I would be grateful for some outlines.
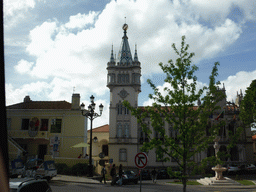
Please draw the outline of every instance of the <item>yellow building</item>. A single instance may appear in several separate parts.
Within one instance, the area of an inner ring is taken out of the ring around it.
[[[50,156],[53,158],[77,158],[82,152],[82,148],[71,148],[71,146],[81,142],[87,142],[87,118],[81,115],[80,104],[80,94],[73,94],[71,103],[64,101],[32,101],[29,96],[25,97],[23,102],[6,107],[7,113],[8,144],[9,150],[9,156],[10,160],[14,159],[25,154],[28,157],[37,157],[43,159]],[[86,151],[86,147],[83,152],[85,155]]]
[[[100,173],[101,169],[100,160],[103,160],[106,165],[108,165],[109,161],[109,157],[108,159],[109,153],[108,149],[109,137],[109,125],[107,124],[93,129],[92,132],[92,140],[93,138],[92,145],[92,157],[94,164],[94,165],[96,168],[96,172]],[[89,145],[90,135],[90,130],[88,130],[87,135],[87,142]],[[89,152],[89,147],[88,145],[87,151]],[[101,156],[102,153],[104,153],[104,156]]]

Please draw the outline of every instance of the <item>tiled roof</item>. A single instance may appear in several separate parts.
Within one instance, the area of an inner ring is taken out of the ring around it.
[[[28,102],[24,102],[12,105],[7,106],[6,109],[71,109],[71,103],[70,103],[66,101],[30,101]]]
[[[92,132],[109,132],[109,125],[107,124],[102,126],[101,126],[93,129]],[[87,131],[90,132],[90,130]]]

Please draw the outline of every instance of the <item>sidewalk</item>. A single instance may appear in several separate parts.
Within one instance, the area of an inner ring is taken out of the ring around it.
[[[89,178],[87,177],[71,176],[67,175],[60,175],[58,174],[57,176],[52,178],[52,181],[57,181],[70,182],[81,183],[94,184],[98,184],[101,182],[98,180],[96,180],[100,178],[98,177]]]

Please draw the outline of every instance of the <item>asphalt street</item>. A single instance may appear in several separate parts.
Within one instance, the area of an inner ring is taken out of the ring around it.
[[[131,184],[119,186],[111,186],[109,181],[107,184],[103,184],[96,180],[83,177],[66,176],[62,175],[59,175],[53,179],[50,183],[53,192],[69,192],[73,191],[78,192],[82,191],[95,192],[108,192],[112,191],[129,192],[140,192],[140,184]],[[187,187],[187,192],[201,192],[205,191],[214,192],[256,192],[256,186],[242,186],[236,187],[232,186],[226,187],[217,187],[198,185],[195,186],[189,185]],[[167,182],[171,181],[170,179],[168,180],[158,180],[156,184],[153,184],[151,180],[142,181],[141,192],[151,192],[172,191],[182,191],[182,185],[176,184],[168,184]],[[247,175],[246,177],[251,180],[255,178],[255,175]]]

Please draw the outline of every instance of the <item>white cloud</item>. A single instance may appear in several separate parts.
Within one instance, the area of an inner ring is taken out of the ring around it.
[[[240,93],[240,89],[242,90],[243,94],[244,95],[245,95],[245,91],[250,85],[252,81],[252,80],[256,79],[256,70],[251,72],[241,71],[239,72],[233,76],[229,76],[226,80],[221,81],[221,83],[224,83],[226,89],[227,101],[232,101],[232,99],[235,103],[237,92]]]
[[[12,16],[16,13],[14,12],[20,11],[24,11],[24,12],[35,7],[36,1],[34,0],[5,0],[3,1],[4,9],[4,15],[7,16]]]
[[[123,34],[122,25],[125,21],[124,17],[127,17],[126,21],[129,26],[127,34],[129,38],[130,47],[133,53],[135,42],[138,46],[138,55],[141,62],[142,70],[142,74],[148,75],[162,72],[158,64],[160,62],[166,63],[170,58],[175,58],[175,54],[171,46],[173,42],[179,47],[182,35],[186,35],[186,42],[191,45],[189,50],[195,52],[197,61],[202,59],[214,57],[237,40],[242,32],[242,24],[235,21],[228,17],[233,6],[235,5],[244,10],[245,16],[242,15],[242,20],[253,18],[255,7],[250,1],[240,0],[244,2],[240,4],[238,0],[228,0],[224,2],[219,0],[213,1],[207,1],[212,5],[211,10],[205,3],[205,1],[184,0],[180,1],[176,0],[172,1],[166,0],[157,1],[153,0],[139,0],[135,1],[123,0],[112,0],[100,13],[92,11],[87,14],[80,13],[70,16],[68,23],[63,23],[55,19],[51,19],[45,22],[31,30],[29,35],[30,41],[26,48],[27,53],[35,59],[32,63],[21,59],[15,67],[20,74],[29,75],[36,80],[40,78],[40,83],[35,83],[41,90],[35,88],[31,89],[32,83],[14,88],[11,84],[7,84],[7,103],[10,104],[22,101],[25,95],[34,93],[40,95],[43,100],[65,100],[70,101],[73,87],[76,86],[76,92],[80,93],[83,98],[89,97],[92,93],[96,96],[105,96],[108,91],[106,87],[107,77],[107,72],[106,67],[110,57],[111,48],[112,42],[114,46],[114,52],[118,53]],[[34,8],[35,1],[25,1],[20,8],[13,6],[5,13],[13,16],[16,10],[26,10]],[[218,22],[210,19],[211,14],[219,17]],[[211,21],[211,26],[200,21],[202,19]],[[148,104],[153,103],[148,100]]]
[[[6,104],[9,105],[17,103],[23,102],[24,97],[28,95],[32,95],[32,94],[38,97],[39,98],[43,98],[43,97],[48,95],[48,91],[50,90],[50,85],[45,82],[39,82],[27,84],[20,86],[20,88],[14,88],[12,84],[6,84]],[[33,100],[32,97],[31,99]]]
[[[30,55],[33,55],[39,57],[43,55],[47,52],[53,48],[54,40],[53,42],[52,35],[53,37],[55,30],[56,32],[56,22],[45,22],[40,26],[38,26],[33,29],[30,33],[29,35],[31,40],[31,43],[28,45],[27,50]]]
[[[162,94],[161,95],[165,97],[168,93],[168,92],[163,89],[167,88],[171,90],[174,90],[171,85],[171,84],[165,82],[163,85],[157,86],[158,91]],[[205,85],[206,86],[208,85],[205,83],[203,83],[199,81],[197,81],[196,90],[202,89]],[[149,99],[143,103],[143,106],[152,106],[152,105],[155,101],[151,99]],[[193,82],[192,80],[188,80],[188,82],[189,84]],[[158,103],[161,104],[162,106],[162,103]]]
[[[226,80],[221,81],[221,84],[225,83],[224,84],[226,90],[227,100],[227,101],[231,101],[233,100],[235,102],[237,94],[237,91],[240,95],[240,90],[242,90],[243,95],[245,95],[245,91],[250,85],[252,81],[252,80],[256,79],[256,70],[251,72],[241,71],[237,73],[237,74],[233,76],[229,76]],[[166,92],[164,91],[164,87],[167,87],[173,90],[169,83],[165,83],[162,85],[157,87],[163,96],[166,96]],[[143,106],[151,106],[154,101],[151,99],[149,99],[143,103]],[[208,85],[199,81],[197,83],[197,89]]]
[[[22,60],[21,59],[15,67],[14,65],[14,68],[18,73],[23,74],[29,73],[31,68],[32,67],[34,63],[33,62],[29,62],[23,59]]]
[[[88,15],[79,13],[78,14],[74,16],[70,16],[69,21],[69,22],[64,25],[66,26],[64,27],[73,29],[76,28],[84,28],[89,24],[93,24],[96,17],[97,17],[98,13],[94,12],[95,11],[90,11]]]

